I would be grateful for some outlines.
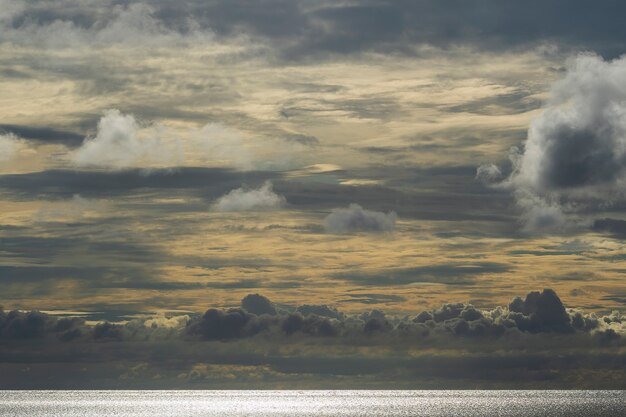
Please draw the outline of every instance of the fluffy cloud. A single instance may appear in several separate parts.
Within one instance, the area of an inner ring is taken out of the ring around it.
[[[80,147],[72,153],[72,161],[76,166],[121,169],[136,167],[148,168],[180,166],[185,165],[197,166],[208,165],[229,167],[244,171],[282,167],[290,167],[293,159],[300,156],[307,145],[254,136],[218,123],[209,123],[198,129],[173,129],[158,123],[147,124],[139,122],[132,114],[124,114],[115,109],[106,110],[99,122],[96,135],[85,139]]]
[[[581,207],[596,203],[606,204],[623,197],[626,183],[626,58],[605,61],[596,55],[582,54],[570,61],[566,75],[552,86],[549,99],[542,113],[531,122],[523,149],[513,148],[510,157],[513,168],[510,178],[498,185],[512,189],[523,214],[524,228],[530,232],[541,232],[561,230],[568,226],[567,214],[576,211]],[[494,165],[485,165],[478,168],[477,179],[490,183],[497,179],[500,169]]]
[[[99,122],[97,134],[93,137],[85,140],[80,148],[73,153],[73,162],[80,167],[105,167],[117,169],[127,168],[141,163],[151,166],[166,166],[178,163],[183,157],[177,141],[165,141],[160,138],[158,128],[142,130],[139,124],[132,115],[125,115],[117,110],[107,110]]]
[[[623,186],[626,179],[626,57],[609,62],[595,55],[581,55],[572,61],[565,77],[553,85],[547,107],[531,124],[524,150],[512,180],[518,187],[525,187],[542,196],[554,195],[575,198],[590,196],[608,199],[616,192],[623,194]]]
[[[212,206],[212,210],[220,212],[247,211],[254,211],[275,210],[280,208],[286,204],[285,198],[273,192],[272,183],[268,181],[259,188],[255,189],[238,188],[219,198]]]
[[[357,204],[352,204],[347,208],[334,209],[324,220],[324,226],[326,231],[332,233],[373,232],[390,232],[394,230],[395,224],[397,217],[396,212],[390,212],[386,214],[382,212],[377,212],[364,209]]]

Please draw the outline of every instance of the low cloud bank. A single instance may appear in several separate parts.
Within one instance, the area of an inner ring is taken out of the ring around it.
[[[79,318],[59,318],[39,312],[0,311],[0,389],[28,388],[32,389],[125,388],[129,389],[168,388],[266,388],[295,387],[302,388],[414,388],[416,384],[424,388],[621,388],[626,380],[623,372],[626,320],[618,311],[604,316],[566,308],[554,291],[547,289],[514,299],[507,306],[485,309],[462,303],[451,303],[403,317],[396,317],[377,310],[349,316],[328,305],[278,306],[260,294],[247,295],[236,309],[209,308],[204,314],[164,315],[134,319],[124,324],[105,322],[91,325]]]
[[[258,294],[250,294],[243,299],[239,308],[225,309],[210,308],[203,315],[166,317],[162,316],[134,320],[125,325],[104,322],[91,327],[79,318],[59,318],[35,311],[29,312],[14,311],[8,312],[0,311],[0,338],[5,339],[38,339],[50,337],[66,341],[77,339],[133,339],[149,337],[152,332],[167,329],[166,336],[186,340],[190,337],[208,340],[230,340],[247,338],[262,334],[321,336],[352,338],[356,336],[380,332],[401,337],[419,335],[423,338],[430,336],[453,336],[487,338],[492,339],[514,334],[521,335],[551,334],[562,335],[586,334],[604,340],[619,339],[626,331],[626,320],[617,312],[604,316],[600,316],[566,308],[553,290],[547,288],[541,292],[531,292],[523,298],[517,297],[507,305],[489,309],[479,309],[469,304],[457,303],[444,304],[438,309],[421,311],[414,315],[401,318],[387,316],[384,312],[377,310],[356,315],[347,315],[328,305],[304,305],[289,309],[278,307],[266,297]]]

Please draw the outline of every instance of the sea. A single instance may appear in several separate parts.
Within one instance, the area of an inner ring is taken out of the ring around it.
[[[615,417],[626,416],[626,391],[409,391],[345,391],[0,391],[0,415],[16,417],[61,416],[114,416],[118,417],[135,416],[157,417],[174,416],[178,417],[193,416],[430,416],[524,416],[610,416]]]

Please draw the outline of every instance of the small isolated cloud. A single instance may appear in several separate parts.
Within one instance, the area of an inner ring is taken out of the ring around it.
[[[7,162],[13,159],[16,155],[20,146],[20,141],[15,135],[11,134],[0,134],[0,163]]]
[[[107,110],[99,122],[97,134],[93,137],[85,140],[82,145],[73,155],[73,162],[80,167],[104,167],[116,169],[121,169],[143,164],[150,166],[165,166],[177,163],[182,157],[179,141],[167,142],[160,139],[158,128],[143,129],[135,119],[133,115],[124,115],[118,110]]]
[[[494,164],[485,164],[478,167],[476,173],[476,179],[485,184],[491,184],[501,180],[502,178],[502,173],[498,166]]]
[[[367,210],[356,204],[352,204],[347,208],[342,208],[334,209],[324,220],[324,227],[327,232],[340,234],[344,233],[361,232],[390,232],[394,230],[395,224],[397,217],[395,212],[386,213]]]
[[[223,212],[250,211],[255,211],[274,210],[279,209],[285,205],[286,201],[284,197],[273,192],[272,185],[269,181],[257,189],[247,189],[243,187],[238,189],[233,190],[218,199],[212,206],[212,211]]]
[[[507,180],[499,183],[498,187],[507,187],[512,190],[523,213],[524,230],[528,232],[551,232],[571,227],[573,223],[567,221],[567,215],[578,211],[582,208],[609,204],[616,199],[623,198],[626,182],[626,57],[607,62],[597,55],[583,54],[570,61],[566,75],[552,86],[549,99],[542,112],[530,125],[526,142],[521,149],[514,148],[510,156],[513,171]],[[494,185],[498,179],[499,171],[495,165],[482,165],[477,172],[477,179]]]

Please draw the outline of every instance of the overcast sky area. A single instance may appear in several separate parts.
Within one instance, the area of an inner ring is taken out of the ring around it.
[[[401,0],[153,0],[0,0],[0,306],[0,388],[389,388],[537,387],[554,388],[623,388],[626,384],[626,325],[620,314],[626,303],[626,67],[626,5],[623,1]]]

